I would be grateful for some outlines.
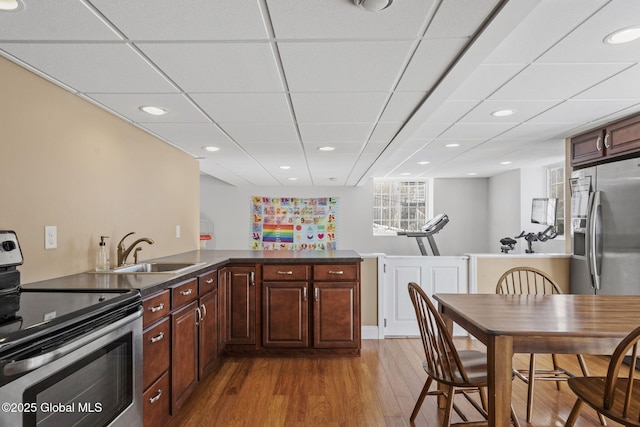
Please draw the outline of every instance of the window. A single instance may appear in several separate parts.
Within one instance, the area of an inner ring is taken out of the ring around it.
[[[558,199],[557,208],[557,219],[556,232],[560,235],[564,235],[565,219],[564,213],[565,211],[564,207],[565,187],[564,166],[552,166],[547,169],[547,185],[548,197],[556,198]]]
[[[373,201],[373,235],[395,235],[399,231],[418,231],[427,221],[427,181],[378,180],[374,180]]]

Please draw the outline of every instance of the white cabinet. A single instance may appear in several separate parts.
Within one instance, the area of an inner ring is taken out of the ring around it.
[[[417,282],[430,297],[436,293],[468,293],[468,257],[440,256],[385,256],[381,259],[384,263],[384,275],[383,280],[384,294],[382,304],[384,315],[384,336],[420,336],[413,306],[409,297],[407,288],[408,282]],[[464,334],[461,329],[455,328],[453,334]]]

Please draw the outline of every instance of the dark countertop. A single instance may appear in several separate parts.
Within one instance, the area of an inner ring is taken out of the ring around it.
[[[351,250],[321,251],[264,251],[242,250],[198,250],[150,260],[142,262],[176,262],[205,263],[179,274],[167,273],[132,273],[120,274],[88,272],[21,285],[26,289],[34,288],[85,289],[139,289],[143,296],[154,292],[162,288],[182,282],[228,264],[306,263],[310,262],[320,263],[359,262],[363,260],[359,254]]]

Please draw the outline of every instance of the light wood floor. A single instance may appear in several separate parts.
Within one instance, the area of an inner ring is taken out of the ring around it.
[[[226,358],[217,370],[200,383],[179,414],[172,419],[169,427],[263,426],[408,426],[411,412],[426,377],[421,365],[423,352],[420,339],[386,339],[382,340],[363,340],[362,357],[348,358]],[[553,382],[537,382],[532,425],[525,422],[526,385],[515,378],[513,385],[513,404],[523,426],[563,426],[575,399],[567,385],[563,383],[559,392]],[[414,426],[440,426],[441,416],[434,397],[427,397]],[[604,375],[608,359],[594,356],[585,356],[591,374]],[[575,426],[600,426],[599,422],[593,410],[585,407]],[[558,355],[560,363],[576,372],[580,372],[575,356]],[[484,350],[481,344],[464,338],[456,338],[457,348],[474,348]],[[516,354],[513,367],[526,367],[529,358]],[[538,367],[543,367],[550,362],[550,357],[540,355]],[[477,418],[472,409],[461,404],[471,419]],[[610,420],[608,426],[620,426]]]

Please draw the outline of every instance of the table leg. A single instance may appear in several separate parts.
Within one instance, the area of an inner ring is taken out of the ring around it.
[[[510,417],[512,382],[512,373],[513,339],[509,336],[490,336],[487,345],[488,381],[488,403],[489,425],[497,427],[508,427],[510,424]]]
[[[443,311],[443,308],[441,304],[438,305],[439,312],[442,319],[445,324],[446,328],[451,336],[453,336],[454,323],[451,319],[447,317]],[[446,407],[447,401],[443,395],[439,395],[437,399],[438,403],[438,407],[442,409]],[[447,390],[447,387],[439,383],[438,384],[438,389],[443,392]]]

